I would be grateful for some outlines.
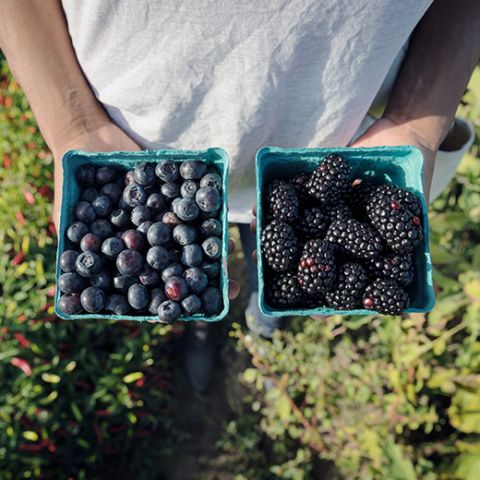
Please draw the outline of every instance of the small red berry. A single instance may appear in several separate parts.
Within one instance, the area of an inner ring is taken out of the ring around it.
[[[401,207],[399,202],[397,201],[392,201],[391,204],[391,208],[395,210],[399,210]]]
[[[320,167],[320,171],[323,172],[327,171],[328,170],[328,166],[326,164],[322,164]]]
[[[313,258],[312,257],[308,257],[305,261],[305,263],[307,267],[311,267],[315,263]]]
[[[371,308],[373,307],[374,303],[373,299],[369,298],[365,298],[364,300],[363,298],[363,306],[367,308]]]
[[[419,217],[415,216],[412,219],[412,223],[417,226],[421,225],[420,224],[420,221]]]

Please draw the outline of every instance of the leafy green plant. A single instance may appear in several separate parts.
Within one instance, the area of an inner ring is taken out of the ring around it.
[[[26,100],[17,83],[13,81],[6,65],[1,62],[0,75],[0,227],[0,479],[39,478],[114,478],[119,475],[144,479],[159,478],[159,458],[170,453],[175,444],[175,433],[170,416],[172,409],[172,341],[175,337],[175,329],[159,325],[86,321],[68,322],[57,319],[53,313],[54,281],[56,238],[51,216],[53,189],[53,159],[42,139]],[[167,437],[171,442],[157,441]]]

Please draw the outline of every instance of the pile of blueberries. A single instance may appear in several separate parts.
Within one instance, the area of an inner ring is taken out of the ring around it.
[[[81,188],[80,199],[73,207],[74,222],[69,225],[66,234],[70,247],[60,255],[61,274],[58,283],[61,294],[58,303],[59,310],[65,314],[100,313],[119,315],[158,315],[159,321],[171,322],[183,315],[187,316],[198,314],[213,316],[223,311],[223,300],[220,285],[222,245],[222,226],[219,219],[222,203],[222,178],[214,166],[198,160],[176,161],[164,160],[155,164],[142,162],[129,172],[113,166],[96,167],[90,164],[81,165],[76,172],[76,179]]]

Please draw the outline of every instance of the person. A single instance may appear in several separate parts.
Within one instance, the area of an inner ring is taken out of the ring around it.
[[[60,158],[69,149],[104,151],[160,148],[191,149],[219,146],[226,148],[231,158],[229,221],[239,223],[247,260],[254,245],[247,226],[252,217],[250,207],[255,198],[253,161],[260,146],[309,147],[349,145],[372,107],[381,108],[380,117],[354,142],[353,146],[416,145],[423,153],[425,161],[425,189],[430,189],[435,156],[453,121],[455,110],[480,53],[480,3],[475,0],[452,2],[448,0],[363,0],[278,0],[267,2],[224,0],[166,0],[161,2],[116,0],[3,0],[0,4],[0,45],[14,74],[25,91],[45,139],[55,158],[55,218],[58,223],[62,176]],[[207,388],[213,356],[202,355],[202,345],[207,345],[208,329],[194,328],[187,351],[196,352],[189,373],[199,391]],[[278,324],[261,317],[254,301],[250,301],[247,314],[251,328],[267,337]],[[249,281],[255,290],[255,267],[249,262]],[[238,284],[231,283],[231,296],[238,294]]]

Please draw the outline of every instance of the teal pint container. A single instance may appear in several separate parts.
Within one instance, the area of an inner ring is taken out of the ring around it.
[[[424,241],[414,250],[414,258],[416,273],[414,280],[407,288],[411,301],[410,306],[405,312],[427,312],[432,310],[435,301],[432,278],[432,268],[429,244],[429,229],[427,204],[424,196],[422,179],[423,163],[423,156],[420,150],[412,146],[394,147],[354,148],[344,147],[336,148],[286,149],[275,147],[262,147],[256,155],[257,223],[257,250],[261,253],[261,242],[262,228],[265,224],[265,217],[263,209],[263,193],[266,185],[274,178],[289,178],[301,172],[311,172],[317,168],[325,156],[332,153],[340,154],[348,160],[352,168],[352,177],[375,181],[375,183],[388,183],[409,190],[421,200],[424,231]],[[355,310],[337,310],[329,308],[278,310],[271,307],[267,304],[265,297],[264,270],[262,255],[258,254],[259,307],[262,313],[268,316],[275,316],[348,315],[362,315],[375,313],[374,311],[361,309]]]
[[[61,273],[59,265],[60,256],[63,251],[71,247],[70,242],[66,236],[66,230],[74,219],[73,210],[75,203],[79,200],[80,189],[75,177],[76,170],[83,164],[91,164],[97,166],[113,166],[125,171],[134,167],[138,163],[142,162],[157,163],[163,160],[169,160],[177,162],[188,160],[200,160],[216,167],[223,180],[222,203],[220,218],[223,230],[222,245],[220,287],[223,297],[223,310],[217,315],[208,317],[198,314],[188,317],[180,317],[181,321],[198,320],[211,322],[223,319],[229,310],[227,262],[228,258],[228,184],[229,158],[227,152],[220,148],[209,148],[205,150],[159,150],[127,152],[126,151],[108,152],[104,153],[100,152],[90,153],[77,150],[68,151],[62,158],[63,173],[62,200],[56,264],[56,280],[57,284]],[[58,306],[60,292],[57,288],[55,299],[55,313],[60,317],[67,320],[91,319],[108,320],[128,320],[139,321],[156,320],[157,316],[147,315],[134,315],[80,314],[68,315],[59,311]]]

